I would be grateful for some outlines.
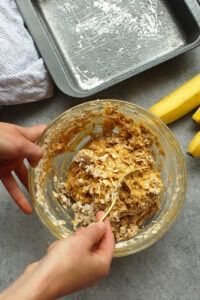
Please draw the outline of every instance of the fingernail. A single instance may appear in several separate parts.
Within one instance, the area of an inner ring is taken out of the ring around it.
[[[97,223],[96,223],[101,229],[105,231],[106,230],[106,226],[104,222],[99,222]]]

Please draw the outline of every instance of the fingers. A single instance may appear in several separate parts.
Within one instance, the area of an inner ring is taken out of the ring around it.
[[[28,161],[32,168],[36,168],[38,164],[40,159],[38,160],[34,160],[28,159]]]
[[[84,231],[86,228],[82,227],[80,227],[80,229],[79,227],[75,233],[75,235],[76,235]]]
[[[2,175],[4,175],[10,173],[22,162],[23,162],[23,159],[19,158],[20,159],[14,158],[16,159],[6,160],[2,160],[0,163],[0,177],[1,179]]]
[[[24,139],[23,147],[21,155],[22,156],[28,159],[29,162],[32,167],[36,167],[39,161],[42,157],[43,156],[43,152],[42,148],[41,148],[35,144],[29,141]]]
[[[42,132],[46,129],[46,125],[42,124],[41,125],[35,126],[28,128],[26,128],[18,126],[18,129],[25,138],[32,142],[34,142],[41,136]]]
[[[41,125],[29,128],[24,128],[19,126],[8,124],[3,124],[0,129],[1,130],[0,147],[0,158],[5,160],[20,159],[27,158],[29,161],[32,167],[35,167],[40,159],[41,159],[43,154],[43,150],[39,146],[34,143],[39,137],[43,131],[46,127],[45,125]]]
[[[106,256],[107,259],[111,261],[112,259],[113,254],[114,250],[115,242],[114,237],[110,223],[108,218],[106,218],[104,222],[106,226],[106,232],[102,239],[101,240],[98,248],[95,252],[100,254]],[[99,213],[98,211],[96,218],[97,218],[97,222],[102,218],[105,213],[101,211]]]
[[[9,193],[13,199],[22,211],[26,214],[30,214],[32,213],[32,209],[30,205],[22,192],[16,181],[12,175],[11,172],[10,174],[6,174],[1,176],[1,178],[2,182]]]
[[[106,231],[106,227],[104,223],[102,222],[98,222],[100,223],[96,223],[92,224],[86,228],[85,229],[85,230],[78,234],[81,235],[85,238],[86,243],[85,246],[90,250],[92,250],[95,244],[99,242],[102,238],[104,235]]]
[[[3,166],[3,164],[7,162],[9,165],[9,162],[13,162],[14,164],[16,163],[16,159],[21,160],[25,158],[27,158],[32,166],[35,167],[40,159],[42,158],[43,154],[43,150],[37,145],[31,142],[24,137],[20,136],[13,140],[11,144],[13,146],[8,145],[5,147],[4,152],[4,156],[1,157],[5,159],[4,160],[2,164],[1,162],[1,169]]]
[[[28,171],[24,163],[23,162],[17,166],[14,171],[15,171],[16,174],[19,179],[28,191]]]
[[[40,136],[45,129],[47,127],[44,125],[38,125],[40,126],[35,126],[30,128],[18,127],[18,129],[22,135],[24,137],[23,142],[22,156],[28,159],[29,162],[32,167],[36,167],[39,161],[42,157],[43,153],[43,150],[37,145],[33,143],[40,137]]]

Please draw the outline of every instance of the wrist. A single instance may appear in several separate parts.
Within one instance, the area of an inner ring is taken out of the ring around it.
[[[40,273],[42,274],[40,284],[43,288],[45,297],[40,299],[43,300],[53,300],[58,298],[59,297],[63,296],[63,287],[64,285],[64,295],[68,295],[70,292],[70,282],[66,281],[66,277],[60,276],[60,273],[62,273],[62,266],[59,267],[58,263],[56,258],[54,261],[54,257],[48,257],[46,256],[40,266]],[[65,276],[67,272],[65,268]],[[64,280],[64,284],[63,285],[63,280]],[[44,287],[43,285],[44,282]]]
[[[29,300],[53,300],[56,298],[52,295],[51,290],[51,288],[49,284],[49,280],[48,276],[44,271],[43,273],[39,266],[38,268],[33,271],[32,271],[25,273],[20,277],[8,288],[0,295],[0,300],[13,300],[11,299],[20,300],[24,299]]]
[[[62,296],[63,290],[63,280],[61,279],[64,279],[64,294],[66,295],[70,293],[70,285],[69,281],[67,282],[66,283],[66,278],[60,278],[60,272],[62,268],[62,266],[59,267],[57,261],[53,256],[49,257],[50,256],[45,256],[39,264],[34,271],[34,274],[32,274],[31,279],[28,284],[29,284],[29,290],[31,289],[32,293],[31,297],[25,299],[28,300],[54,300]],[[24,298],[20,298],[20,300],[22,299]]]

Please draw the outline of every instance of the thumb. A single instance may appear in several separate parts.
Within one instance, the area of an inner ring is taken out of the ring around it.
[[[82,232],[80,232],[78,236],[82,235],[85,238],[86,242],[86,246],[89,250],[93,249],[94,245],[98,243],[103,237],[106,231],[106,225],[102,222],[97,222],[99,223],[94,223],[90,225]]]
[[[18,126],[18,129],[23,136],[27,139],[32,142],[34,142],[39,138],[42,133],[46,128],[46,125],[42,124],[40,125],[39,125],[28,128]]]

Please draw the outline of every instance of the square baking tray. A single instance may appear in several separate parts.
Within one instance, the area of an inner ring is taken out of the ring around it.
[[[195,0],[16,0],[17,4],[28,28],[57,86],[65,93],[74,97],[86,97],[96,93],[132,76],[139,73],[200,45],[200,0]]]

